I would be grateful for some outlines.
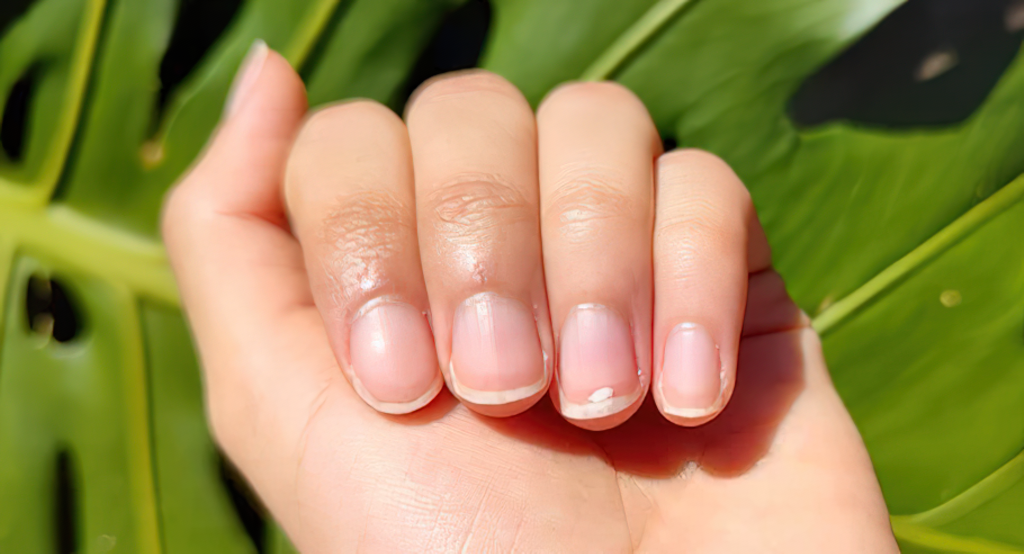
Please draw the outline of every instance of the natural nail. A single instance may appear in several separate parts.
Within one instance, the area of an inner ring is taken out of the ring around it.
[[[237,112],[251,92],[251,90],[261,74],[264,63],[269,53],[269,49],[266,43],[262,40],[257,39],[251,46],[240,67],[235,77],[226,101],[226,116],[229,117]]]
[[[713,412],[716,408],[723,389],[722,372],[719,350],[713,338],[706,328],[701,325],[693,323],[681,323],[670,332],[665,345],[664,358],[661,376],[661,390],[665,412],[682,417],[701,417]]]
[[[642,390],[631,330],[625,320],[609,308],[596,304],[584,304],[574,308],[566,318],[560,337],[558,380],[561,412],[569,419],[592,419],[607,416],[621,411],[634,403]]]
[[[432,334],[424,314],[409,304],[387,301],[375,301],[363,308],[352,323],[350,335],[350,352],[351,366],[359,393],[374,408],[387,413],[409,413],[429,403],[443,385],[437,365]]]
[[[534,396],[547,385],[547,376],[536,323],[532,313],[519,301],[489,293],[480,293],[466,300],[457,310],[453,325],[452,352],[450,370],[453,392],[463,399],[475,404],[488,405],[506,404]]]

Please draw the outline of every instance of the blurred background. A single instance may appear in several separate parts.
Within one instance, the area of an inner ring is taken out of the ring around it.
[[[417,84],[441,72],[482,65],[517,84],[534,105],[557,83],[575,79],[616,79],[635,91],[649,107],[667,146],[705,147],[728,160],[751,190],[789,289],[822,335],[833,379],[869,446],[904,553],[1024,553],[1024,179],[1024,56],[1024,0],[201,0],[0,0],[0,553],[286,553],[291,547],[211,441],[203,418],[200,377],[156,227],[162,195],[190,165],[218,121],[233,74],[251,43],[261,37],[300,70],[314,105],[354,96],[378,99],[399,112]]]

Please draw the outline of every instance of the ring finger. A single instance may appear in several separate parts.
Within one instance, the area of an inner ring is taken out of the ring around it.
[[[628,89],[613,83],[576,83],[561,87],[549,96],[538,111],[538,127],[544,258],[553,323],[557,331],[557,387],[552,396],[564,417],[587,429],[605,429],[623,422],[639,407],[646,393],[651,373],[652,252],[654,160],[661,148],[656,130],[645,107]]]

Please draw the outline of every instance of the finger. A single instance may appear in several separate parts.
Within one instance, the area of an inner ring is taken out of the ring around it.
[[[556,333],[557,354],[556,387],[552,395],[563,416],[576,424],[591,429],[608,428],[624,421],[640,406],[650,381],[652,288],[652,248],[654,160],[661,148],[656,130],[643,104],[628,89],[613,83],[578,83],[560,87],[543,102],[537,114],[544,263],[552,320]]]
[[[743,324],[749,274],[769,268],[770,253],[747,190],[728,166],[715,156],[696,150],[682,150],[663,155],[658,162],[657,178],[658,188],[654,241],[655,305],[654,326],[655,368],[655,398],[666,417],[681,425],[698,425],[711,419],[723,409],[734,388],[739,342]]]
[[[301,80],[282,57],[260,44],[254,48],[240,76],[225,120],[200,162],[170,194],[164,210],[163,233],[182,299],[203,363],[211,427],[222,446],[270,500],[288,493],[274,488],[275,479],[260,478],[286,469],[290,447],[297,443],[316,397],[333,375],[330,367],[285,364],[286,353],[323,339],[315,334],[319,318],[313,308],[299,245],[287,231],[280,196],[280,181],[290,146],[306,110],[306,99]],[[301,329],[305,334],[289,334],[289,329]],[[271,421],[274,432],[266,432]]]
[[[296,140],[289,162],[285,182],[286,200],[294,231],[302,244],[313,295],[339,363],[358,394],[375,409],[388,413],[409,413],[429,403],[443,386],[427,318],[429,307],[422,276],[417,240],[411,154],[405,125],[390,109],[370,101],[356,101],[325,108],[309,118]]]
[[[549,382],[550,325],[544,288],[539,235],[535,127],[533,115],[524,97],[510,83],[491,73],[476,71],[449,75],[428,83],[413,99],[407,118],[414,161],[419,232],[424,274],[429,294],[437,351],[452,392],[476,410],[491,415],[509,415],[526,409],[544,394]]]

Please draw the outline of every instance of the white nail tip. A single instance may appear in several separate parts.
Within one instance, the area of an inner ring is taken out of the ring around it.
[[[543,391],[548,386],[548,378],[546,368],[544,377],[536,383],[523,387],[502,391],[483,391],[467,387],[459,383],[453,363],[449,362],[449,375],[452,392],[463,401],[479,405],[501,405],[508,404],[529,398]]]
[[[705,417],[715,412],[717,408],[713,407],[702,409],[694,409],[674,408],[666,405],[663,409],[666,414],[688,419],[695,419]]]
[[[353,388],[362,399],[371,407],[379,412],[394,415],[402,415],[414,412],[424,407],[434,399],[444,386],[444,381],[439,376],[424,395],[412,401],[403,403],[393,402],[383,402],[378,400],[364,387],[359,379],[352,374],[350,377]]]
[[[613,396],[614,392],[611,387],[604,387],[591,394],[586,404],[576,404],[569,402],[560,389],[559,396],[560,411],[565,418],[572,420],[588,420],[606,417],[621,412],[633,404],[643,392],[642,387],[630,395],[618,397]]]

